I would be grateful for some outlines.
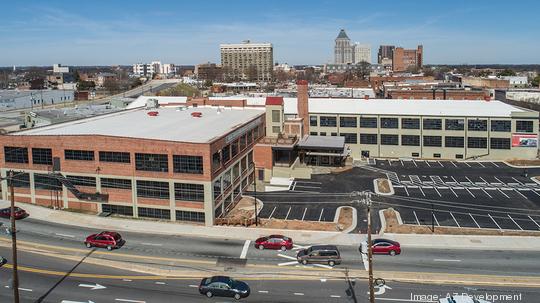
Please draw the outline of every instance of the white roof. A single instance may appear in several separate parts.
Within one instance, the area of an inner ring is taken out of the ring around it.
[[[424,116],[449,116],[472,117],[511,117],[513,112],[527,112],[538,116],[538,112],[531,111],[504,103],[499,101],[469,100],[419,100],[397,99],[371,99],[367,100],[363,99],[315,99],[311,98],[309,101],[309,112],[322,114],[326,113],[331,114],[352,114],[375,115],[401,115]],[[284,114],[288,114],[287,109]]]
[[[205,107],[189,108],[181,110],[170,107],[147,110],[141,109],[127,110],[117,113],[48,126],[14,133],[11,135],[98,135],[149,139],[200,143],[210,142],[244,125],[250,121],[265,114],[263,109],[220,109],[219,113],[217,108]],[[192,112],[202,112],[202,118],[191,117]],[[154,117],[148,115],[148,111],[156,111],[160,114]]]

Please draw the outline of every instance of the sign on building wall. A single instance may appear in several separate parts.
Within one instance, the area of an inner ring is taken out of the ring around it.
[[[538,145],[538,139],[537,135],[517,134],[512,134],[512,147],[537,147]]]

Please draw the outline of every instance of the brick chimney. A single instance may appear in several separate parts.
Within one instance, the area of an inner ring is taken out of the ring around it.
[[[298,117],[302,119],[302,136],[309,134],[309,122],[308,99],[308,82],[305,80],[297,80],[297,105]]]

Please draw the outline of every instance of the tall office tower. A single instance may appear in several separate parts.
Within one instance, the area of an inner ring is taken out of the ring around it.
[[[335,41],[334,56],[335,54],[335,64],[342,64],[353,63],[353,51],[351,41],[347,35],[344,29],[341,29]]]
[[[355,43],[353,47],[354,59],[354,63],[359,63],[363,61],[368,62],[366,63],[371,63],[371,46],[367,44],[365,44]]]

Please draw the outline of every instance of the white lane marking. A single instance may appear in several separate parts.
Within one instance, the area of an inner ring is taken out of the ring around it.
[[[532,221],[538,226],[538,227],[540,231],[540,224],[538,224],[529,214],[528,218]]]
[[[509,213],[508,216],[513,222],[513,223],[517,225],[520,230],[524,230],[523,229],[510,215]]]
[[[146,303],[146,301],[137,300],[123,299],[116,298],[115,301],[122,302],[138,303]]]
[[[130,279],[123,279],[123,281],[128,282],[132,282],[132,280]]]
[[[322,278],[319,280],[323,283],[327,281],[327,279],[323,278]]]
[[[415,211],[413,211],[413,213],[415,217],[417,224],[418,225],[420,225],[417,215]]]
[[[75,238],[75,237],[74,235],[64,234],[59,233],[55,233],[55,235],[64,237]]]
[[[306,207],[303,213],[302,219],[301,220],[303,221],[305,217],[307,211],[307,207]]]
[[[299,263],[296,261],[292,261],[288,262],[278,263],[278,266],[282,266],[295,265]]]
[[[488,198],[494,198],[483,188],[481,188],[482,191],[488,196],[490,197]]]
[[[160,285],[166,285],[166,283],[164,282],[156,281],[155,284]]]
[[[91,290],[95,290],[106,289],[106,287],[96,283],[97,284],[80,284],[78,285],[79,287],[88,288]]]
[[[489,213],[488,215],[496,225],[497,226],[499,230],[503,230],[502,229],[499,225]]]
[[[320,268],[332,269],[333,267],[328,265],[320,264],[312,264],[315,266],[322,267]]]
[[[279,256],[287,259],[294,260],[298,260],[294,257],[290,256],[281,254],[280,252],[278,255]]]
[[[243,248],[240,255],[240,259],[245,259],[249,248],[249,246],[251,242],[251,240],[246,240],[243,246]]]
[[[189,287],[193,288],[197,288],[200,286],[196,285],[189,285]]]
[[[453,187],[449,187],[450,191],[457,197],[458,197],[457,193],[451,188]]]
[[[276,210],[277,206],[275,206],[272,211],[269,217],[269,219],[271,219],[273,214],[274,214],[275,210]]]
[[[461,260],[455,259],[435,259],[432,261],[437,262],[461,262]]]
[[[150,243],[144,242],[142,243],[141,244],[141,245],[152,246],[161,246],[164,244]]]
[[[474,222],[480,230],[481,227],[480,226],[470,212],[469,215]]]
[[[319,221],[321,221],[324,211],[324,208],[322,208],[318,222]]]
[[[284,220],[287,220],[290,213],[292,207],[289,207],[288,211]]]
[[[451,215],[453,219],[456,223],[459,228],[461,228],[460,224],[458,222],[454,216],[452,212],[450,212],[450,216]]]
[[[339,298],[342,296],[336,295],[330,295],[331,298]]]
[[[17,288],[21,291],[33,292],[32,291],[34,290],[26,288],[19,288],[21,287]]]
[[[499,192],[507,198],[511,198],[506,194],[500,189],[498,189]]]
[[[304,293],[294,293],[294,295],[299,296],[304,296]]]
[[[257,292],[262,293],[266,294],[269,293],[268,291],[264,290],[260,290]]]

